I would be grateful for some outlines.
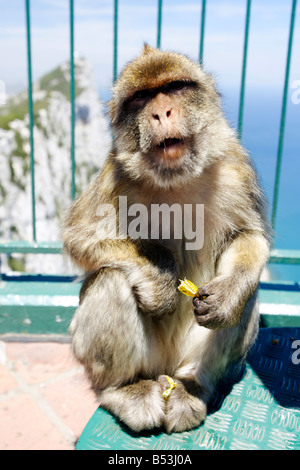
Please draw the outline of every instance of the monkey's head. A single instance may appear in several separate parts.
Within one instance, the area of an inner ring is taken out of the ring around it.
[[[190,178],[197,176],[210,161],[216,126],[224,121],[219,101],[219,96],[215,88],[212,77],[204,72],[199,65],[180,54],[161,51],[145,45],[142,54],[125,67],[113,89],[113,97],[109,104],[112,129],[114,134],[115,157],[129,176],[135,179],[140,179],[164,188],[187,183]]]

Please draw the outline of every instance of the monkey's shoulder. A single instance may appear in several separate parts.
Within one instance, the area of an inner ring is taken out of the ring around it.
[[[221,195],[225,189],[231,191],[233,188],[237,194],[245,193],[246,194],[251,187],[259,185],[256,171],[253,163],[247,155],[240,152],[238,155],[229,155],[213,164],[208,170],[208,174],[211,180],[220,191],[221,188]],[[231,197],[235,197],[233,193]]]

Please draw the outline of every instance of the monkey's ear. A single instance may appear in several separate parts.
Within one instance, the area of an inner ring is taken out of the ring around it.
[[[144,43],[144,48],[142,52],[142,54],[148,54],[154,51],[154,48],[150,46],[146,43]]]

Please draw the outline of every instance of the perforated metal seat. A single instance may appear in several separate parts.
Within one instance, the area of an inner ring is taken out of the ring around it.
[[[167,450],[222,449],[227,450],[248,449],[265,450],[269,449],[286,450],[300,449],[300,346],[297,346],[296,340],[300,340],[300,328],[261,328],[256,342],[248,355],[244,370],[233,368],[227,380],[221,384],[210,406],[208,417],[203,425],[189,432],[168,434],[162,432],[135,434],[129,431],[107,412],[98,408],[86,426],[76,446],[77,450],[89,449],[134,450]]]

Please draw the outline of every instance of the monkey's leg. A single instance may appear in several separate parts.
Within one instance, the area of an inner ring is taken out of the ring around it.
[[[156,428],[161,426],[165,417],[165,404],[159,383],[153,380],[144,380],[142,379],[134,383],[116,388],[108,388],[99,394],[100,405],[118,417],[128,426],[133,430],[137,432]]]
[[[73,351],[78,360],[84,365],[90,377],[94,390],[99,391],[109,386],[116,386],[130,381],[138,375],[147,355],[147,340],[145,336],[145,327],[143,315],[139,311],[131,288],[122,272],[117,269],[104,268],[87,279],[82,288],[80,305],[76,311],[70,326],[70,331],[72,338],[72,345]]]
[[[182,362],[172,376],[177,385],[171,392],[169,397],[166,401],[166,416],[164,423],[168,432],[178,432],[185,431],[200,425],[205,419],[209,402],[212,398],[219,380],[225,375],[229,365],[234,361],[242,360],[255,340],[258,329],[259,317],[259,310],[255,295],[246,304],[240,323],[236,327],[213,330],[201,327],[195,323],[190,330],[186,339],[186,347],[182,349]],[[165,376],[160,376],[159,381],[165,391],[169,386]]]
[[[165,417],[163,423],[168,433],[175,432],[181,432],[189,430],[201,424],[205,420],[207,412],[207,406],[203,396],[203,391],[200,385],[193,379],[178,379],[175,374],[174,381],[176,386],[165,400]],[[158,380],[160,384],[162,392],[168,389],[170,385],[165,375],[161,375]]]
[[[160,425],[164,414],[164,403],[158,383],[151,380],[139,380],[140,375],[152,377],[156,366],[152,364],[154,355],[152,350],[155,339],[151,337],[151,330],[148,319],[137,307],[136,299],[128,282],[123,272],[116,269],[105,268],[87,279],[82,290],[81,303],[75,314],[70,327],[73,351],[78,360],[83,364],[102,406],[117,416],[134,430],[149,429]]]

